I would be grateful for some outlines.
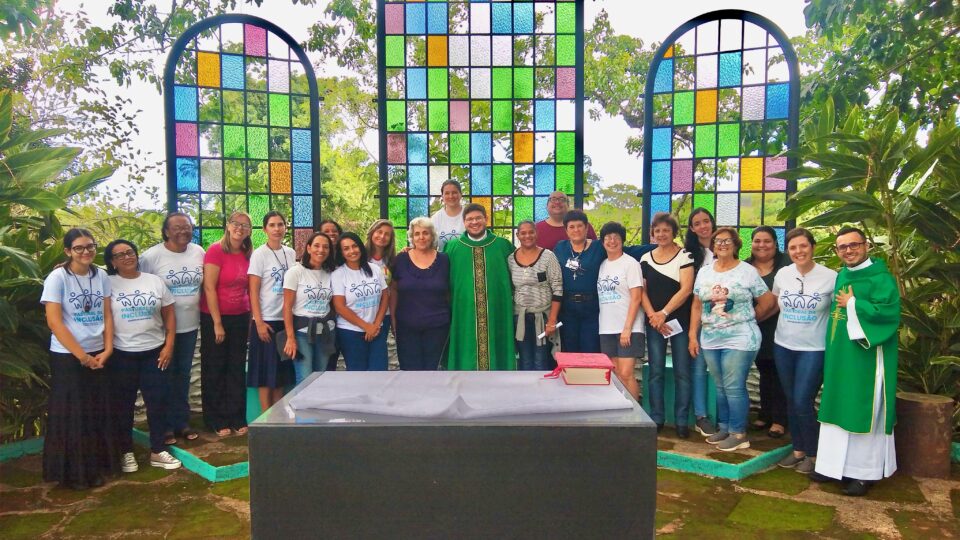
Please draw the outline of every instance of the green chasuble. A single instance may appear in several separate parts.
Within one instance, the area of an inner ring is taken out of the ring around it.
[[[882,349],[884,374],[885,434],[892,434],[895,421],[895,398],[897,373],[898,331],[900,320],[900,297],[895,281],[883,261],[873,259],[870,266],[855,271],[845,268],[840,271],[836,283],[835,293],[852,286],[856,315],[867,339],[851,340],[848,335],[847,326],[848,316],[847,309],[838,307],[834,296],[826,338],[823,387],[819,417],[820,422],[835,425],[851,433],[869,433],[873,431],[872,423],[877,405],[874,401],[878,349]]]
[[[452,315],[447,370],[516,370],[513,316],[513,301],[512,284],[507,262],[508,255],[514,251],[513,245],[508,241],[489,232],[481,241],[474,241],[464,232],[458,238],[448,241],[444,247],[444,252],[449,256],[450,265],[451,309]]]

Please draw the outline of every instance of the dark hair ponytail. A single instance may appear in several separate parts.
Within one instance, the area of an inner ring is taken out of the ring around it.
[[[700,244],[698,236],[692,229],[692,225],[694,217],[701,213],[706,214],[710,219],[712,227],[712,232],[716,230],[716,221],[712,213],[704,207],[697,207],[691,213],[688,218],[684,244],[684,249],[692,255],[694,260],[694,272],[698,272],[704,261],[705,257],[705,252],[704,247]]]

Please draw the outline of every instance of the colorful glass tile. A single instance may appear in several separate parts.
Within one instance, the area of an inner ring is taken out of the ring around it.
[[[574,36],[570,35],[558,35],[556,42],[557,52],[556,57],[558,66],[573,66],[576,62],[576,41]]]
[[[293,161],[310,161],[312,157],[311,144],[311,133],[306,130],[295,129],[291,131],[291,156]]]
[[[415,195],[428,195],[428,176],[427,167],[423,166],[410,166],[408,169],[408,173],[409,193]]]
[[[556,29],[557,33],[566,34],[573,34],[576,30],[576,7],[574,2],[558,2],[556,5]]]
[[[208,87],[220,87],[220,55],[216,53],[204,52],[197,52],[198,70],[198,85]]]
[[[427,162],[427,136],[424,134],[409,134],[407,137],[407,161],[410,163],[418,163],[422,164]]]
[[[697,71],[696,75],[698,88],[713,88],[717,87],[718,81],[718,59],[717,55],[706,55],[702,56],[698,56],[696,60],[696,67]]]
[[[286,127],[290,125],[290,102],[288,94],[277,94],[271,93],[269,96],[269,122],[271,126],[282,126]]]
[[[470,127],[470,109],[468,101],[450,101],[450,131],[469,131]]]
[[[514,134],[513,144],[514,150],[514,163],[533,163],[533,133],[527,132],[518,132]]]
[[[276,193],[289,193],[292,191],[291,178],[291,164],[288,162],[274,162],[270,162],[270,170],[271,192]]]
[[[271,92],[280,92],[287,93],[290,91],[289,66],[289,62],[277,60],[269,60],[268,65],[269,80],[268,89]]]
[[[406,33],[411,34],[426,34],[426,8],[424,4],[420,3],[410,3],[406,5]]]
[[[476,165],[471,168],[471,195],[492,195],[492,170],[490,165]]]
[[[766,119],[776,119],[787,118],[789,107],[789,84],[771,84],[766,86]]]
[[[195,192],[199,190],[199,179],[198,174],[199,168],[199,164],[196,159],[176,158],[176,164],[177,186],[177,192]]]
[[[224,54],[221,57],[221,81],[223,88],[243,90],[245,86],[244,83],[245,75],[244,60],[242,56]]]
[[[573,68],[557,68],[556,85],[556,97],[559,99],[574,99],[576,96],[576,70]]]
[[[427,32],[431,34],[446,34],[448,30],[448,16],[446,3],[432,3],[427,5]]]
[[[261,27],[249,24],[244,24],[244,40],[245,54],[253,56],[266,56],[266,38],[267,30]]]
[[[714,123],[707,125],[700,125],[696,126],[694,148],[694,157],[701,158],[715,157],[717,150],[717,127]]]
[[[771,177],[770,174],[781,172],[787,170],[787,157],[779,156],[781,157],[769,157],[765,158],[764,171],[765,176],[764,189],[770,191],[785,191],[787,188],[787,181],[782,179]]]
[[[665,193],[670,191],[671,171],[671,161],[653,161],[651,169],[651,188],[654,193]]]
[[[718,156],[723,157],[736,156],[740,156],[740,123],[733,124],[723,124],[719,125],[719,133]]]
[[[661,61],[658,67],[655,78],[654,87],[654,92],[657,93],[671,92],[673,89],[673,60],[667,59]]]
[[[742,114],[743,120],[760,120],[764,119],[765,113],[765,87],[744,87],[743,94]]]
[[[556,167],[556,186],[555,190],[561,191],[568,194],[574,193],[575,189],[575,170],[574,165],[568,165],[558,164]]]
[[[672,164],[672,170],[671,174],[672,182],[672,191],[677,192],[688,192],[692,190],[693,186],[693,162],[690,160],[674,160]]]
[[[718,109],[717,98],[717,90],[700,90],[696,92],[696,121],[698,124],[709,123],[713,123],[717,121],[717,113]]]
[[[447,66],[447,36],[434,36],[432,35],[427,37],[427,65],[438,67]]]
[[[741,83],[741,73],[742,68],[740,52],[721,53],[719,60],[719,86],[726,87],[739,86]]]
[[[492,5],[492,23],[493,33],[498,34],[510,34],[512,29],[511,5],[507,3],[497,3]]]
[[[174,116],[176,121],[197,121],[197,89],[193,87],[174,86]]]
[[[198,148],[198,144],[197,125],[192,123],[185,123],[177,122],[175,128],[176,156],[195,156],[199,155]]]
[[[387,4],[385,7],[385,32],[388,34],[403,34],[405,26],[404,9],[404,5],[400,4]]]
[[[671,146],[672,130],[669,128],[658,128],[653,130],[653,138],[652,142],[653,150],[653,159],[669,159],[671,156]]]
[[[575,133],[571,132],[560,132],[556,134],[556,161],[559,163],[571,163],[575,161],[576,150],[575,149]]]
[[[292,167],[293,193],[309,195],[313,192],[312,171],[310,163],[293,163]]]
[[[678,92],[673,95],[673,116],[675,125],[685,125],[692,124],[694,120],[694,92]]]
[[[534,193],[537,195],[545,195],[549,196],[554,190],[555,186],[555,166],[550,164],[537,164],[534,168]]]
[[[403,36],[387,36],[385,39],[385,47],[386,51],[385,58],[385,62],[387,66],[402,67],[404,64],[406,55],[405,48],[405,40]]]
[[[313,217],[312,198],[308,196],[295,196],[293,199],[293,223],[294,227],[313,227]]]
[[[243,126],[223,125],[224,142],[224,157],[235,158],[246,158],[246,151],[245,130]]]
[[[744,191],[758,191],[762,189],[763,162],[763,158],[741,158],[740,175],[741,182],[740,189]]]

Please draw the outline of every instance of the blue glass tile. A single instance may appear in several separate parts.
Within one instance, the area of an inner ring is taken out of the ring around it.
[[[507,3],[496,3],[492,5],[492,17],[493,25],[492,29],[494,34],[508,34],[512,33],[512,20],[511,5]]]
[[[491,135],[490,133],[471,133],[471,163],[490,163],[492,158]]]
[[[200,245],[201,242],[200,237],[200,228],[196,226],[193,230],[193,235],[192,242],[196,244]]]
[[[197,192],[199,189],[199,161],[195,159],[183,158],[177,158],[176,162],[177,178],[177,192]]]
[[[293,223],[295,227],[313,227],[313,219],[312,196],[294,196],[293,205]]]
[[[660,212],[670,212],[670,195],[651,195],[651,211],[650,216],[652,217],[655,213]]]
[[[720,55],[720,62],[719,85],[721,87],[741,86],[742,65],[741,58],[741,52],[732,52],[730,53],[724,53]]]
[[[312,176],[312,168],[310,163],[293,163],[292,167],[293,187],[293,194],[309,195],[313,193]]]
[[[534,23],[534,11],[532,3],[515,3],[513,11],[513,32],[519,34],[529,34],[533,33]]]
[[[673,89],[673,59],[663,59],[658,66],[654,84],[654,93],[658,93],[671,92]]]
[[[448,20],[447,7],[447,3],[430,3],[427,7],[427,15],[428,33],[433,34],[447,34],[447,24]]]
[[[473,195],[492,195],[492,177],[491,166],[473,166],[471,169],[471,188],[470,193]]]
[[[653,128],[652,151],[652,159],[671,159],[671,148],[672,128]]]
[[[421,3],[411,3],[406,5],[405,19],[406,23],[406,33],[411,34],[426,34],[425,21],[425,6]]]
[[[535,103],[535,131],[551,131],[555,130],[555,102],[552,100],[537,100]]]
[[[784,247],[785,239],[785,229],[781,227],[775,227],[774,229],[776,234],[779,247],[782,252],[785,251],[785,245]]]
[[[221,56],[221,67],[222,71],[221,80],[221,84],[223,88],[240,90],[244,89],[244,82],[245,78],[244,67],[244,56],[230,55],[225,54]]]
[[[407,70],[407,99],[426,99],[427,95],[426,88],[426,69],[422,68],[412,68]]]
[[[310,131],[301,129],[292,129],[292,161],[310,161],[312,156]]]
[[[427,163],[427,134],[408,134],[407,148],[408,154],[408,163]]]
[[[408,200],[408,219],[412,220],[413,218],[428,215],[428,199],[424,197],[410,197]]]
[[[175,115],[175,120],[180,121],[197,121],[197,89],[193,87],[174,86]]]
[[[547,210],[548,197],[544,196],[542,197],[535,197],[534,202],[534,221],[541,221],[550,216]]]
[[[534,171],[534,181],[535,195],[544,195],[549,196],[555,189],[555,166],[552,164],[536,164]]]
[[[787,118],[789,106],[789,88],[788,84],[772,84],[767,86],[766,97],[766,119],[778,119]]]
[[[428,170],[426,166],[410,166],[408,169],[408,189],[410,195],[428,195]]]
[[[666,193],[670,191],[671,169],[671,161],[652,161],[651,178],[651,188],[653,193]]]

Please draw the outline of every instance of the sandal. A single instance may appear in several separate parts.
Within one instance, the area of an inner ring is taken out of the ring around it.
[[[181,437],[188,441],[196,440],[199,436],[199,432],[192,428],[188,427],[181,430],[177,433],[177,436]]]
[[[784,428],[781,427],[779,430],[775,430],[772,426],[767,432],[768,437],[778,439],[784,436],[785,432]]]
[[[176,445],[178,442],[177,437],[172,432],[168,432],[164,434],[163,444],[169,446]]]
[[[244,426],[237,428],[234,430],[237,435],[244,435],[248,433],[248,428],[247,426]]]
[[[228,428],[223,428],[215,431],[216,435],[221,438],[229,436],[231,434],[231,430]]]

